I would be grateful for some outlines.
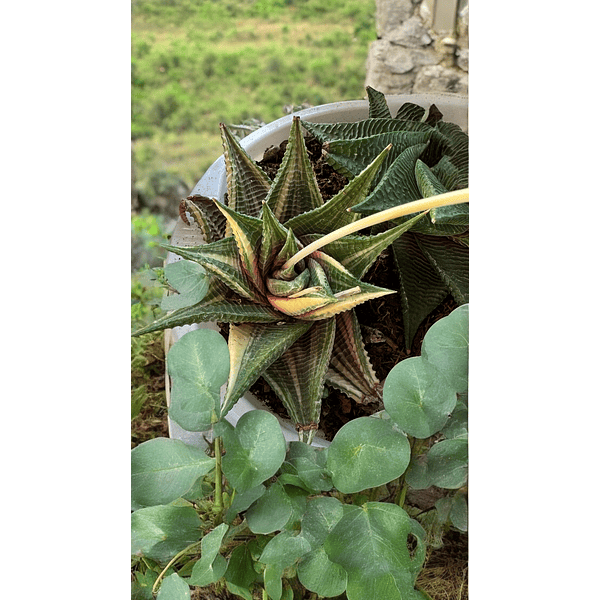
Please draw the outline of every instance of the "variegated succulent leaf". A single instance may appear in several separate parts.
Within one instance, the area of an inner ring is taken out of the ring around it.
[[[246,152],[224,124],[220,124],[227,178],[228,206],[233,210],[252,217],[258,217],[263,201],[266,197],[271,187],[272,181],[260,167]],[[230,234],[229,228],[226,234]]]
[[[311,442],[317,429],[320,418],[321,404],[325,379],[329,367],[334,341],[336,337],[336,320],[332,318],[316,322],[276,361],[263,373],[264,378],[278,395],[296,426],[300,441]]]
[[[197,262],[210,274],[209,290],[204,300],[197,305],[171,313],[139,333],[211,319],[229,323],[230,373],[222,408],[222,417],[261,375],[271,384],[296,424],[302,440],[311,440],[318,423],[323,386],[326,377],[358,402],[371,401],[378,398],[379,383],[373,372],[363,344],[354,309],[359,304],[395,291],[362,282],[362,277],[379,254],[424,215],[419,215],[390,230],[374,236],[356,236],[331,244],[332,256],[325,249],[317,250],[285,270],[283,265],[313,240],[362,217],[348,209],[366,199],[379,171],[394,147],[383,146],[341,192],[325,204],[319,191],[303,138],[299,119],[294,117],[284,159],[275,179],[271,182],[223,125],[222,132],[228,187],[228,206],[214,200],[212,209],[204,199],[189,214],[212,236],[209,243],[191,248],[164,246],[186,259]],[[219,229],[214,228],[209,222],[220,221]]]
[[[199,195],[191,195],[186,199],[182,199],[179,212],[182,219],[187,225],[191,224],[186,213],[189,213],[193,220],[200,229],[205,242],[208,243],[224,238],[226,226],[226,221],[222,212],[217,209],[212,199]]]

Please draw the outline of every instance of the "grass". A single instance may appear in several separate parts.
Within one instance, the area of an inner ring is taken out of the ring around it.
[[[364,97],[365,65],[370,41],[375,39],[375,0],[255,0],[229,1],[146,0],[132,4],[132,132],[134,161],[138,180],[142,186],[153,171],[162,170],[181,176],[190,189],[221,152],[218,123],[236,124],[251,120],[268,122],[283,116],[285,105],[318,104]]]

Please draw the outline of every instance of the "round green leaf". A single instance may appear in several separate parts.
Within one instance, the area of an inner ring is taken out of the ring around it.
[[[201,522],[197,513],[192,507],[168,506],[156,506],[139,509],[132,514],[131,521],[132,532],[131,541],[131,555],[148,557],[162,563],[168,562],[174,555],[199,539]]]
[[[393,421],[404,431],[410,435],[421,439],[429,437],[437,432],[444,426],[456,404],[457,399],[455,390],[451,387],[437,369],[429,363],[422,357],[412,357],[404,360],[397,364],[389,373],[384,385],[383,398],[385,408]]]
[[[166,311],[174,310],[194,305],[201,301],[208,291],[208,279],[205,271],[203,267],[197,263],[186,260],[180,260],[173,263],[166,264],[164,271],[169,284],[180,293],[176,295],[170,295],[163,297],[161,308]]]
[[[284,569],[291,566],[299,560],[299,558],[306,554],[310,551],[310,545],[307,540],[300,536],[289,531],[282,531],[270,540],[264,549],[258,561],[264,564],[272,564]]]
[[[459,400],[456,405],[454,410],[443,430],[442,433],[446,439],[451,439],[466,438],[468,435],[468,409],[466,404]]]
[[[277,481],[267,489],[265,493],[250,507],[246,513],[246,518],[250,529],[253,533],[262,534],[266,534],[283,529],[292,514],[292,501],[287,495],[282,485]]]
[[[206,474],[214,468],[215,459],[207,456],[202,450],[185,444],[179,440],[167,438],[155,438],[141,444],[131,451],[131,476],[132,500],[137,504],[143,506],[151,506],[169,503],[182,496],[191,489],[198,478]]]
[[[410,445],[405,435],[395,430],[389,421],[367,417],[351,420],[338,431],[329,448],[327,459],[327,467],[331,472],[334,486],[343,493],[352,493],[385,484],[403,474],[410,461]]]
[[[227,566],[227,562],[219,553],[223,537],[227,532],[229,527],[226,523],[222,523],[202,538],[201,545],[201,559],[195,563],[189,580],[190,584],[196,586],[206,586],[216,581],[225,573]]]
[[[469,304],[464,304],[455,309],[452,313],[436,322],[428,331],[423,340],[421,356],[443,373],[453,389],[458,393],[464,393],[468,388],[468,360],[469,338]]]
[[[228,428],[224,430],[224,438],[226,453],[222,461],[223,472],[237,492],[243,492],[257,486],[261,483],[275,474],[283,462],[286,451],[285,439],[278,421],[275,416],[265,411],[256,410],[245,413],[240,418],[235,428]]]
[[[229,372],[229,353],[225,339],[218,332],[208,329],[199,329],[187,333],[172,346],[167,357],[168,372],[173,382],[169,412],[170,417],[187,431],[203,431],[210,428],[213,416],[218,413],[220,402],[220,388],[227,380]]]
[[[369,502],[361,507],[345,505],[344,515],[326,539],[323,546],[331,561],[342,566],[348,574],[347,593],[348,600],[363,600],[367,598],[384,598],[388,600],[402,600],[413,597],[415,579],[422,565],[425,555],[425,546],[422,536],[422,528],[418,529],[407,513],[395,504]],[[417,541],[417,550],[413,556],[408,549],[408,536],[413,534]]]
[[[301,560],[298,566],[297,571],[298,578],[301,584],[310,591],[327,598],[338,596],[343,593],[346,588],[347,582],[347,574],[344,568],[340,565],[331,561],[328,556],[323,547],[319,546],[314,550],[304,556]]]
[[[327,536],[343,516],[343,504],[335,498],[319,496],[309,500],[301,524],[301,535],[307,539],[313,549],[321,545]]]
[[[432,446],[427,455],[427,466],[430,479],[432,484],[442,488],[451,489],[458,489],[465,485],[467,481],[468,469],[468,443],[466,439],[460,438],[461,439],[443,440]]]
[[[241,544],[232,551],[225,576],[227,583],[232,584],[238,588],[244,588],[247,590],[257,577],[256,571],[254,570],[252,557],[249,548],[247,544]]]
[[[191,592],[189,587],[185,580],[180,577],[177,573],[173,573],[164,579],[161,585],[159,592],[157,596],[157,600],[190,600],[191,596]]]

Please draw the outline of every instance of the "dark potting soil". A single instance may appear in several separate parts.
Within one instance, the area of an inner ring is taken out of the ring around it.
[[[436,321],[452,312],[458,305],[451,295],[447,296],[419,327],[415,335],[409,353],[405,348],[402,314],[399,294],[392,294],[360,304],[355,309],[362,331],[366,349],[377,377],[382,383],[389,372],[397,363],[409,356],[419,356],[424,334]],[[345,423],[362,416],[368,416],[382,409],[382,405],[374,404],[360,405],[341,392],[326,386],[322,403],[319,427],[327,440],[332,440],[336,433]],[[336,172],[323,158],[321,144],[310,135],[306,140],[307,150],[316,175],[318,185],[324,200],[328,200],[346,186],[348,179]],[[364,277],[362,281],[390,289],[398,289],[398,275],[392,253],[388,247],[378,258]],[[288,418],[285,407],[262,376],[250,389],[251,393],[266,404],[272,411],[284,418]],[[258,164],[273,180],[281,163],[287,144],[287,139],[280,146],[267,149],[265,156]]]

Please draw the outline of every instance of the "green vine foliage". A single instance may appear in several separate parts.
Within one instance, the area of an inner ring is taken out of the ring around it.
[[[132,551],[134,566],[133,598],[168,600],[189,598],[192,587],[214,584],[245,600],[252,600],[258,593],[272,600],[293,600],[295,591],[308,590],[326,599],[345,593],[348,600],[426,600],[416,584],[427,550],[426,521],[403,502],[408,487],[419,489],[435,485],[447,491],[435,508],[437,523],[466,531],[468,330],[468,303],[436,322],[424,337],[422,356],[399,363],[388,375],[383,390],[384,412],[355,420],[341,428],[327,449],[319,449],[299,441],[286,444],[276,417],[262,410],[245,413],[233,427],[216,410],[216,390],[226,378],[229,365],[227,346],[206,329],[189,332],[171,348],[167,360],[176,386],[181,386],[180,406],[204,420],[211,413],[215,456],[174,439],[157,438],[132,449]]]

